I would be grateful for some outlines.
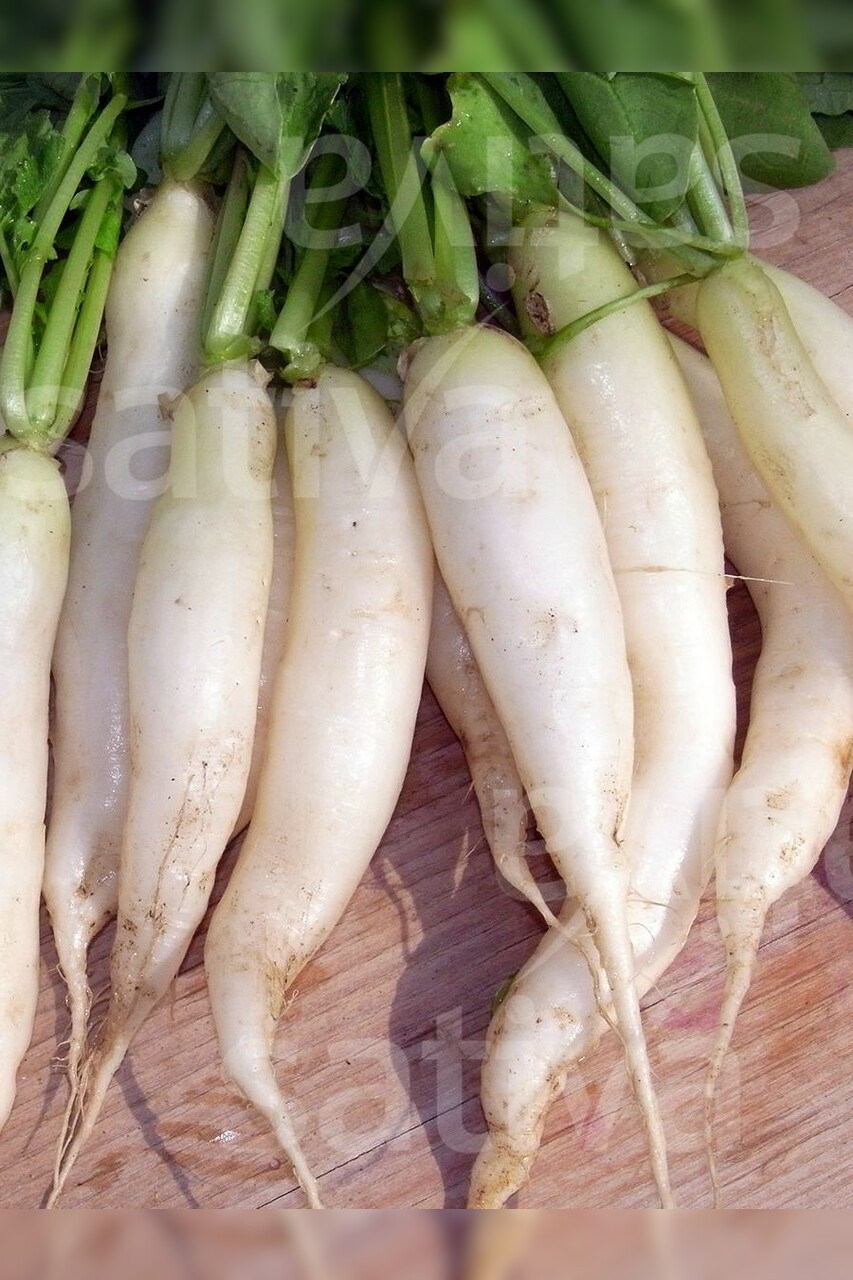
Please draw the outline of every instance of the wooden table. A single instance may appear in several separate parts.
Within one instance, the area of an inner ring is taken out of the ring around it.
[[[460,1206],[483,1125],[477,1097],[478,1065],[492,995],[531,951],[541,931],[533,912],[502,889],[490,864],[461,751],[429,692],[425,690],[408,779],[388,833],[338,932],[298,981],[298,994],[275,1042],[279,1075],[293,1097],[293,1115],[329,1206]],[[848,800],[841,824],[819,869],[774,911],[762,949],[759,972],[740,1023],[719,1101],[719,1149],[725,1202],[731,1206],[848,1206],[853,1204],[853,1070],[853,932],[852,799]],[[263,1123],[221,1079],[202,966],[203,928],[166,1003],[140,1032],[65,1196],[65,1206],[298,1206],[304,1202]],[[642,1136],[616,1041],[612,1036],[572,1072],[566,1095],[551,1112],[540,1157],[519,1202],[531,1206],[646,1206],[654,1203]],[[709,898],[682,955],[646,1002],[645,1023],[670,1138],[673,1181],[681,1206],[706,1206],[710,1197],[701,1143],[701,1080],[721,987],[721,953]],[[20,1072],[17,1103],[1,1140],[0,1204],[35,1208],[47,1187],[66,1094],[60,1048],[67,1015],[49,928],[44,921],[41,999],[33,1043]],[[853,312],[853,152],[846,152],[835,175],[815,188],[753,202],[756,250],[803,275]],[[738,686],[744,713],[760,633],[745,590],[730,593]],[[109,935],[94,943],[91,974],[96,991],[107,985]],[[219,891],[233,863],[233,849],[222,863]]]

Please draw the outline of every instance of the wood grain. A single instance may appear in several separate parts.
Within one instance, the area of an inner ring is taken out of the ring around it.
[[[329,1206],[461,1206],[483,1123],[477,1099],[479,1057],[493,993],[528,955],[541,931],[532,911],[501,887],[490,865],[460,748],[425,690],[409,774],[388,834],[336,934],[303,975],[276,1042],[277,1069],[292,1099],[295,1120]],[[821,867],[774,912],[719,1097],[719,1140],[724,1201],[732,1207],[836,1207],[853,1205],[853,1072],[853,925],[853,803],[850,799]],[[192,946],[172,996],[142,1030],[108,1097],[103,1114],[63,1202],[69,1207],[300,1206],[302,1199],[260,1119],[238,1100],[221,1079],[202,969],[203,928]],[[519,1203],[533,1207],[654,1205],[640,1128],[624,1077],[620,1050],[612,1036],[572,1072],[568,1089],[549,1117],[543,1148]],[[684,1207],[710,1203],[700,1135],[700,1085],[721,987],[721,958],[711,902],[706,901],[685,951],[646,1002],[645,1021],[670,1139],[675,1190]],[[44,920],[41,999],[33,1043],[21,1070],[17,1103],[1,1140],[0,1204],[35,1208],[45,1196],[65,1098],[61,1042],[66,1026],[64,996],[48,926]],[[833,177],[813,189],[751,201],[756,250],[816,284],[853,312],[853,152],[847,152]],[[761,637],[748,597],[741,586],[731,593],[731,617],[742,714]],[[91,970],[96,991],[107,985],[109,931],[94,943]],[[233,865],[233,849],[223,862],[219,888]]]

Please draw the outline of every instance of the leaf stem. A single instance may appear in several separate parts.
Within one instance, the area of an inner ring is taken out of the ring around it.
[[[163,113],[161,150],[164,172],[178,182],[189,182],[200,173],[225,128],[225,122],[216,111],[207,93],[205,73],[178,72],[170,75]]]
[[[288,358],[283,374],[288,381],[295,381],[311,376],[322,361],[322,355],[316,343],[312,342],[310,331],[316,315],[330,256],[334,246],[332,232],[339,226],[346,203],[344,197],[319,203],[313,225],[308,224],[306,216],[304,225],[309,229],[308,241],[287,292],[285,301],[270,337],[270,345],[283,353]],[[312,192],[321,191],[331,185],[341,162],[338,155],[328,152],[318,159],[310,187]]]
[[[97,108],[101,92],[101,74],[83,73],[62,127],[63,150],[54,174],[35,207],[32,216],[36,225],[42,221],[61,183],[73,156],[82,139],[88,124]]]
[[[277,256],[284,227],[291,178],[283,176],[278,177],[264,166],[260,165],[237,243],[224,274],[222,286],[215,298],[204,340],[204,355],[209,363],[220,363],[247,353],[255,348],[249,323],[251,307],[257,290],[262,284],[262,272],[268,269],[271,255]]]
[[[54,242],[63,220],[84,176],[107,141],[126,103],[125,95],[116,94],[95,120],[62,175],[46,206],[32,245],[27,254],[20,277],[14,306],[0,363],[0,407],[8,429],[22,438],[37,436],[45,430],[43,420],[39,426],[31,420],[28,407],[27,383],[31,376],[33,360],[33,322],[45,265],[54,252]]]
[[[412,138],[402,81],[399,73],[374,73],[366,77],[366,93],[371,124],[383,183],[389,202],[388,218],[400,245],[404,279],[426,322],[435,308],[435,264],[430,223],[424,198],[421,177],[412,147]]]
[[[571,322],[543,341],[534,339],[528,343],[541,361],[553,356],[569,342],[594,324],[644,299],[648,299],[688,284],[695,284],[695,277],[690,273],[682,273],[664,280],[653,283],[600,306]]]
[[[728,203],[734,242],[745,251],[749,242],[749,227],[748,216],[737,164],[727,133],[706,77],[702,72],[694,72],[693,80],[701,113],[707,127],[718,165],[723,187]]]
[[[96,248],[90,271],[85,295],[77,319],[64,370],[57,414],[48,434],[49,441],[53,443],[64,438],[77,416],[97,344],[112,275],[115,254]]]
[[[701,146],[698,142],[690,155],[690,168],[687,201],[689,208],[702,232],[713,240],[731,244],[734,240],[734,232],[726,207]]]
[[[239,147],[234,154],[231,175],[220,206],[208,261],[207,283],[202,314],[201,333],[206,334],[211,326],[215,304],[222,291],[229,266],[237,245],[245,218],[250,194],[247,153]]]
[[[30,426],[34,435],[43,435],[49,431],[55,415],[62,387],[63,375],[74,330],[81,298],[84,294],[98,234],[105,214],[120,188],[114,176],[99,181],[89,195],[68,256],[63,265],[56,293],[53,299],[31,375],[27,401]]]
[[[445,154],[440,151],[433,154],[429,167],[433,200],[434,244],[434,264],[436,280],[442,295],[455,301],[448,308],[448,316],[452,327],[461,327],[474,322],[480,297],[480,284],[474,236],[466,203],[458,190]],[[428,92],[425,84],[418,80],[418,95],[424,129],[429,136],[444,122],[434,94]]]

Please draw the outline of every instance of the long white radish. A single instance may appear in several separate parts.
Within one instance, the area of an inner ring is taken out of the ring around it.
[[[97,1039],[81,1065],[79,1092],[62,1139],[51,1201],[55,1201],[101,1109],[108,1085],[142,1022],[168,990],[206,908],[217,864],[233,829],[245,793],[257,711],[260,665],[272,565],[271,477],[276,443],[275,413],[262,378],[248,361],[237,361],[210,371],[182,398],[175,412],[168,487],[156,504],[140,556],[128,633],[131,780],[121,848],[117,926],[111,961],[111,1000]]]
[[[633,959],[627,921],[629,865],[621,842],[633,761],[633,704],[621,613],[598,514],[583,468],[548,383],[527,349],[506,334],[493,329],[471,328],[425,342],[414,352],[405,378],[405,418],[438,563],[505,731],[546,847],[584,915],[589,937],[578,936],[591,968],[598,973],[598,956],[608,977],[631,1080],[642,1108],[660,1200],[671,1203],[663,1135],[633,981]]]
[[[706,1138],[716,1194],[718,1188],[713,1153],[712,1121],[715,1090],[739,1010],[748,991],[767,914],[777,900],[811,871],[838,822],[853,770],[853,621],[841,597],[776,507],[742,447],[711,363],[694,349],[673,338],[673,345],[699,411],[719,490],[726,545],[754,600],[762,625],[762,647],[753,682],[749,726],[740,767],[725,800],[716,847],[717,917],[726,952],[726,977],[718,1030],[706,1079]]]
[[[287,452],[283,445],[277,448],[272,481],[273,567],[261,662],[257,714],[253,742],[251,764],[242,806],[234,827],[235,834],[243,831],[251,819],[267,740],[274,683],[284,649],[292,585],[295,550],[295,523]],[[280,439],[283,432],[284,414],[278,414]]]
[[[269,1123],[313,1206],[320,1203],[318,1185],[300,1148],[272,1063],[273,1036],[290,985],[339,920],[381,839],[398,798],[409,759],[426,658],[432,596],[432,556],[425,520],[406,448],[382,399],[358,375],[326,366],[311,386],[297,386],[286,426],[296,516],[296,561],[284,656],[275,686],[266,753],[252,820],[232,877],[208,929],[205,956],[210,998],[226,1074]]]
[[[816,371],[791,320],[779,290],[756,259],[737,259],[714,272],[701,282],[696,305],[697,325],[720,380],[729,408],[747,452],[777,504],[797,530],[853,611],[853,487],[848,481],[853,472],[853,430]]]
[[[70,530],[68,499],[57,461],[48,456],[15,447],[0,451],[0,736],[3,767],[0,783],[0,831],[3,843],[0,864],[0,1129],[6,1122],[15,1097],[17,1069],[31,1041],[39,986],[39,906],[44,860],[48,746],[48,712],[51,656],[67,577]]]
[[[67,985],[71,1024],[68,1064],[72,1083],[76,1078],[85,1041],[91,996],[87,979],[87,953],[92,938],[116,912],[119,850],[130,776],[127,688],[127,628],[140,549],[168,459],[168,415],[162,407],[193,380],[199,357],[198,323],[213,219],[200,189],[164,182],[122,243],[116,259],[106,311],[108,355],[86,454],[88,474],[74,501],[68,588],[59,624],[53,664],[56,692],[52,732],[54,773],[43,892],[52,922],[60,968]]]
[[[529,813],[524,792],[507,738],[482,678],[467,637],[439,572],[435,576],[431,631],[425,676],[450,726],[462,744],[480,811],[485,837],[496,866],[506,881],[539,911],[548,926],[558,923],[526,861],[526,841]]]
[[[632,795],[622,839],[632,868],[629,915],[639,989],[646,990],[683,946],[709,872],[717,813],[732,770],[735,706],[725,595],[724,557],[716,491],[695,413],[660,326],[646,303],[635,303],[583,331],[543,363],[578,446],[600,511],[622,606],[634,693],[636,750]],[[552,933],[517,977],[489,1032],[482,1081],[483,1101],[490,1132],[474,1171],[471,1203],[497,1205],[522,1184],[537,1149],[547,1107],[561,1088],[570,1066],[591,1047],[605,1026],[595,1014],[592,987],[571,946]],[[557,329],[607,302],[633,293],[636,284],[607,239],[569,214],[552,226],[530,227],[512,256],[520,312],[548,316]],[[567,923],[570,935],[583,927],[578,920]]]

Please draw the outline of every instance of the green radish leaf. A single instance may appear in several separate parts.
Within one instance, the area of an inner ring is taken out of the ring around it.
[[[209,93],[214,106],[241,142],[268,168],[278,177],[292,176],[301,168],[308,147],[314,142],[346,76],[342,74],[297,72],[276,73],[256,72],[219,72],[208,74]]]
[[[46,111],[42,111],[29,116],[23,129],[16,137],[0,133],[0,228],[6,237],[18,268],[38,229],[29,216],[54,177],[63,154],[63,139],[54,128]]]
[[[804,72],[796,73],[796,78],[813,114],[819,114],[829,116],[842,115],[853,110],[853,72],[847,71],[837,72]]]
[[[717,72],[708,74],[707,78],[743,177],[771,188],[786,188],[810,185],[826,177],[834,168],[834,159],[812,115],[806,95],[795,74],[788,72]]]
[[[3,135],[16,134],[23,129],[32,113],[46,110],[65,115],[69,104],[66,96],[54,87],[51,76],[13,73],[1,73],[0,78],[0,131]],[[71,96],[79,78],[79,73],[70,77],[74,82],[71,88]],[[62,76],[63,85],[69,77]]]
[[[699,110],[691,80],[680,74],[621,72],[609,75],[587,72],[565,72],[557,76],[576,117],[620,188],[645,212],[659,222],[671,216],[683,205],[689,184],[689,158],[698,138]]]
[[[535,203],[553,207],[558,203],[554,166],[549,157],[531,152],[529,141],[531,134],[488,84],[472,73],[455,73],[449,78],[448,87],[452,103],[452,118],[438,127],[424,143],[423,157],[431,166],[441,153],[446,159],[460,195],[471,197],[490,192],[499,193],[522,205]]]
[[[814,119],[821,132],[827,145],[831,150],[835,150],[846,147],[853,147],[853,111],[837,115],[829,115],[815,114]]]
[[[137,172],[136,166],[129,153],[122,148],[111,145],[105,145],[101,150],[88,171],[88,175],[94,183],[107,176],[115,176],[120,182],[123,188],[128,189],[132,188],[136,182]]]

